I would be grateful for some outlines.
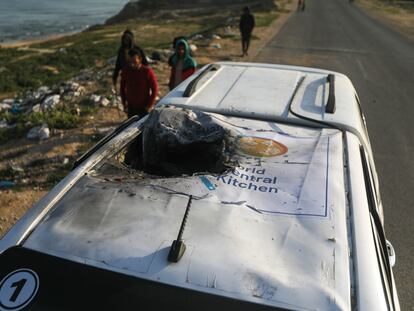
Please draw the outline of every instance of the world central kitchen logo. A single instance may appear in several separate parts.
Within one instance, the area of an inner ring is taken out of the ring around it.
[[[277,186],[276,188],[277,177],[272,174],[266,174],[266,169],[261,167],[240,167],[231,174],[217,177],[218,181],[224,184],[252,191],[267,193],[277,193],[278,191]],[[250,137],[246,136],[238,139],[237,149],[242,154],[255,157],[271,157],[280,156],[287,153],[288,149],[286,146],[272,139],[259,137]]]
[[[217,177],[217,180],[224,184],[248,190],[255,191],[270,193],[277,193],[278,189],[274,186],[277,181],[277,176],[266,176],[266,169],[249,168],[245,168],[241,167],[240,170],[235,170],[231,175],[221,176]]]

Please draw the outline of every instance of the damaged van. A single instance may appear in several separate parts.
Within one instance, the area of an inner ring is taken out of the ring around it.
[[[0,310],[341,310],[400,310],[392,270],[395,260],[394,250],[386,238],[378,179],[363,114],[354,88],[347,77],[339,73],[309,68],[249,63],[217,63],[206,66],[163,98],[149,115],[141,120],[131,118],[78,159],[73,170],[47,195],[34,206],[0,241]]]

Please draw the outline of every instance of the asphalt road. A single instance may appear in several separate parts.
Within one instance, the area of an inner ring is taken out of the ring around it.
[[[307,0],[305,12],[296,13],[291,17],[272,41],[260,52],[255,61],[315,67],[337,71],[346,74],[354,84],[362,104],[366,119],[380,181],[380,188],[385,212],[386,234],[396,250],[397,262],[394,272],[402,310],[414,310],[414,90],[414,43],[382,24],[369,17],[354,5],[345,0]]]

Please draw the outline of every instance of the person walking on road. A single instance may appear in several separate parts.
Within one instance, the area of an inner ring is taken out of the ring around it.
[[[298,4],[297,9],[298,12],[303,12],[305,9],[305,0],[298,0]]]
[[[144,65],[148,65],[145,53],[139,46],[135,45],[134,40],[134,36],[131,30],[126,29],[124,32],[121,39],[121,45],[118,51],[115,68],[113,74],[112,78],[115,89],[116,89],[117,82],[120,72],[127,66],[128,62],[128,52],[133,48],[139,51],[143,58],[141,63]]]
[[[248,50],[250,45],[251,35],[253,30],[255,26],[255,21],[254,16],[250,13],[250,9],[248,7],[244,7],[243,12],[243,13],[240,18],[239,27],[241,35],[242,41],[242,57],[248,55]]]
[[[176,46],[176,50],[174,54],[170,60],[171,72],[170,74],[169,87],[171,91],[174,88],[189,77],[195,72],[197,67],[197,63],[194,58],[190,55],[190,51],[189,46],[186,40],[181,39],[177,41]]]
[[[144,56],[140,50],[133,48],[128,52],[129,60],[129,64],[122,70],[121,77],[121,94],[122,104],[129,117],[127,118],[137,115],[141,118],[148,114],[153,108],[158,92],[158,86],[157,79],[152,69],[143,63]]]

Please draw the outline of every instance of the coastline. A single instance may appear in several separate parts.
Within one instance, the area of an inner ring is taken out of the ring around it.
[[[159,96],[163,97],[168,91],[168,81],[170,74],[168,59],[171,47],[171,39],[178,34],[195,34],[192,42],[196,49],[195,56],[200,66],[217,61],[249,61],[280,28],[292,11],[286,5],[292,6],[293,1],[283,0],[279,10],[258,9],[255,14],[257,26],[251,48],[251,57],[240,57],[240,39],[232,7],[211,13],[207,8],[206,14],[194,16],[188,12],[179,19],[173,14],[129,20],[100,27],[94,26],[80,32],[62,34],[7,43],[0,49],[4,62],[0,67],[0,72],[8,72],[0,75],[0,97],[10,98],[21,111],[16,114],[11,113],[11,105],[6,103],[0,115],[3,126],[0,130],[0,179],[11,181],[13,186],[9,189],[0,189],[0,238],[40,197],[45,194],[71,170],[74,161],[126,118],[125,114],[117,108],[118,100],[112,90],[113,60],[119,45],[119,39],[123,29],[128,28],[139,34],[139,45],[150,54],[155,51],[160,55],[160,59],[150,64],[159,81]],[[28,134],[33,128],[44,125],[49,128],[50,137],[41,141],[27,138]],[[50,93],[50,98],[57,101],[56,107],[49,110],[39,111],[46,103],[41,97],[44,92]],[[40,98],[34,104],[26,100],[32,98]],[[228,26],[223,27],[223,21],[227,21]]]
[[[80,33],[88,29],[84,30],[79,31],[75,31],[59,34],[53,34],[41,37],[24,39],[12,41],[7,41],[0,43],[0,49],[2,48],[6,49],[15,48],[19,48],[42,43],[51,42]]]

